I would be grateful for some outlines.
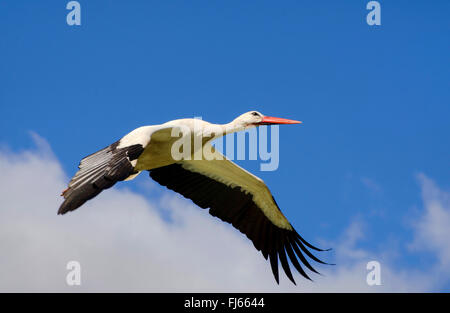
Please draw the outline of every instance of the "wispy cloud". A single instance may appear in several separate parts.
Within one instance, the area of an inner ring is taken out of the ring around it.
[[[354,221],[332,244],[335,249],[336,266],[320,267],[325,276],[314,276],[314,284],[297,276],[298,286],[291,285],[283,275],[280,287],[274,282],[269,265],[244,236],[230,226],[211,216],[188,201],[166,191],[151,201],[130,190],[114,188],[103,193],[75,212],[62,216],[56,216],[56,210],[61,201],[58,196],[68,180],[59,163],[54,157],[48,144],[35,134],[34,138],[39,144],[37,150],[17,153],[0,151],[0,239],[0,291],[212,291],[276,291],[300,292],[305,291],[423,291],[432,290],[436,283],[427,272],[396,268],[389,258],[376,252],[358,248],[358,242],[363,239],[367,225],[361,220]],[[444,239],[448,237],[448,207],[433,199],[442,199],[442,193],[424,175],[421,179],[426,209],[425,217],[416,229],[416,242],[418,249],[425,242],[434,242],[428,246],[438,255],[443,265],[448,263],[448,245]],[[382,265],[382,286],[369,287],[366,283],[366,263],[371,260],[379,260]],[[82,268],[82,285],[78,287],[68,287],[65,282],[67,261],[78,260]],[[161,212],[169,215],[169,219],[163,218]],[[433,227],[437,222],[438,228]]]
[[[365,177],[361,177],[361,181],[365,187],[374,193],[380,193],[382,190],[381,186],[376,182],[372,179]]]
[[[414,222],[415,236],[414,242],[409,246],[415,250],[423,250],[434,253],[438,260],[440,269],[450,275],[450,191],[445,191],[439,188],[432,180],[422,173],[416,176],[421,186],[423,202],[425,210],[418,220]]]

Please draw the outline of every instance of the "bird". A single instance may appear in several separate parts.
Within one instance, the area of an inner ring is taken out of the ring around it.
[[[332,249],[320,249],[306,241],[294,228],[281,211],[275,199],[264,181],[231,161],[213,147],[212,141],[224,135],[264,125],[299,124],[303,122],[288,119],[266,116],[257,111],[250,111],[239,116],[228,124],[215,124],[197,119],[177,119],[162,124],[139,127],[112,144],[82,159],[75,174],[61,195],[65,198],[58,211],[59,216],[75,210],[104,190],[114,186],[117,182],[131,180],[144,171],[148,171],[150,177],[159,184],[184,196],[201,208],[208,209],[210,214],[230,224],[250,239],[255,247],[270,264],[275,281],[279,284],[279,261],[286,275],[292,283],[296,284],[289,263],[305,278],[312,281],[304,267],[317,274],[321,274],[310,264],[306,257],[321,264],[328,264],[314,255],[310,250],[327,251]],[[181,138],[192,141],[178,150],[184,157],[175,154],[173,148]],[[191,157],[201,150],[211,152],[209,157],[197,158]]]

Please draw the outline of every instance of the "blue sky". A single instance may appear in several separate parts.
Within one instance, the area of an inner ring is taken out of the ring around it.
[[[28,132],[33,131],[48,141],[67,175],[73,175],[81,158],[113,142],[133,129],[143,125],[157,124],[177,118],[200,116],[211,122],[224,123],[247,111],[255,109],[267,115],[303,120],[304,125],[280,127],[280,166],[276,172],[259,172],[259,161],[242,161],[238,163],[265,180],[283,211],[295,227],[311,241],[330,241],[338,236],[355,220],[364,221],[366,235],[359,245],[366,250],[385,251],[384,243],[407,242],[413,239],[410,221],[420,216],[423,205],[417,174],[423,173],[444,190],[450,186],[449,160],[450,108],[450,24],[448,16],[450,1],[381,1],[382,26],[367,26],[366,21],[366,1],[107,1],[81,1],[82,26],[67,26],[65,1],[0,1],[0,144],[18,152],[34,145]],[[409,250],[401,245],[396,265],[424,270],[434,256]],[[127,187],[137,191],[146,175],[142,175]],[[450,290],[448,282],[438,290]]]

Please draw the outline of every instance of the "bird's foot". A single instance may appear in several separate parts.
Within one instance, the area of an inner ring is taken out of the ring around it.
[[[64,195],[69,189],[70,188],[66,188],[63,192],[62,190],[61,196],[65,196]]]

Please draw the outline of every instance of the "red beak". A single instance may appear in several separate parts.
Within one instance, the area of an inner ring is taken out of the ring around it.
[[[294,120],[287,119],[274,117],[264,116],[262,120],[258,125],[268,125],[287,124],[299,124],[303,122]]]

